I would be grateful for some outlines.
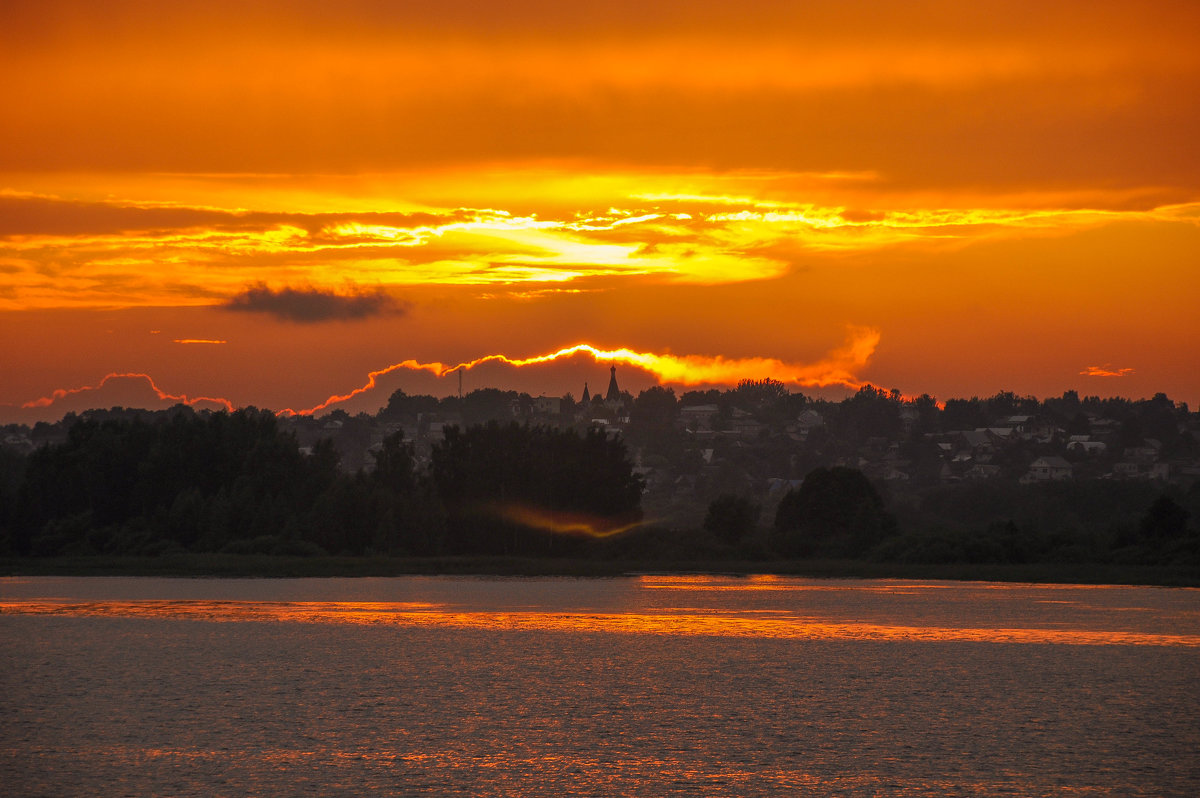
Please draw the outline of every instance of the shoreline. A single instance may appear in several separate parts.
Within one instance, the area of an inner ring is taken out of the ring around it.
[[[980,563],[903,563],[848,560],[702,560],[682,561],[569,559],[487,556],[397,557],[299,557],[268,555],[172,554],[152,557],[104,556],[33,558],[0,558],[0,577],[64,576],[130,576],[212,578],[291,578],[433,576],[478,576],[523,577],[554,576],[607,578],[647,573],[797,576],[812,578],[913,579],[1058,584],[1102,584],[1200,588],[1200,568],[1163,565],[1123,565],[1096,563],[1034,563],[1020,564]]]

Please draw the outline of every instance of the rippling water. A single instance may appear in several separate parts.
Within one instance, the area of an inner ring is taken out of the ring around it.
[[[0,793],[8,795],[791,795],[1200,795],[1200,590],[891,581],[646,576],[615,579],[404,578],[340,580],[0,579]]]

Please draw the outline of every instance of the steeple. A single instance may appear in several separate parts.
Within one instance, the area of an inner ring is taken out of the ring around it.
[[[610,380],[605,400],[608,402],[616,402],[620,401],[620,391],[617,382],[615,373],[616,369],[614,364],[610,371]]]
[[[587,382],[585,380],[585,384],[582,395],[581,403],[588,403],[591,399],[589,391]]]

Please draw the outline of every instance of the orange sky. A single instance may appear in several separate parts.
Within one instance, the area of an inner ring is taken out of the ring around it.
[[[626,358],[622,381],[628,388],[779,376],[802,390],[848,390],[863,382],[944,398],[995,393],[1153,395],[1200,404],[1200,102],[1200,6],[1189,2],[661,3],[53,2],[0,5],[0,422],[55,417],[76,404],[153,404],[156,395],[224,398],[237,405],[308,409],[367,384],[368,375],[403,361],[455,364],[495,354],[523,360],[582,343],[658,357],[648,372]],[[468,372],[467,383],[558,394],[608,382],[604,364],[579,356],[520,369],[493,363]],[[373,410],[395,389],[453,392],[458,379],[398,369],[346,407]],[[101,382],[108,373],[146,374],[21,410],[22,405]]]

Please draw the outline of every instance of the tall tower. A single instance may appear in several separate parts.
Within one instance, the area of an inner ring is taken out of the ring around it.
[[[581,402],[585,404],[591,402],[591,397],[589,391],[587,382],[585,380],[585,385],[583,391]]]
[[[617,382],[615,373],[616,369],[614,364],[610,370],[610,380],[605,400],[608,402],[616,402],[620,401],[620,391]]]

